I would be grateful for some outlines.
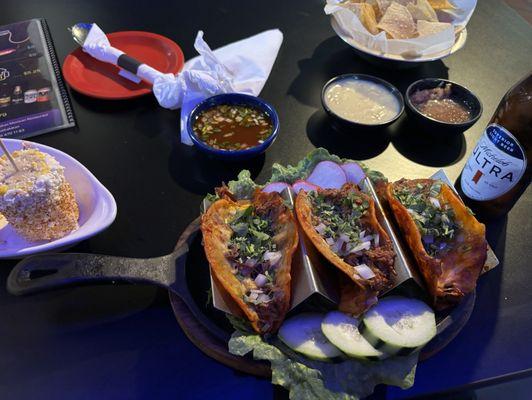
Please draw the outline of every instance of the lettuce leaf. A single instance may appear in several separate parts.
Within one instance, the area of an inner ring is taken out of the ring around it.
[[[322,161],[332,161],[341,164],[347,162],[352,162],[355,160],[344,159],[329,153],[325,148],[317,148],[312,151],[295,166],[288,165],[284,166],[275,162],[272,167],[272,175],[270,179],[267,183],[276,182],[286,182],[291,184],[298,180],[306,179],[317,164]],[[237,199],[250,199],[255,189],[264,186],[256,184],[251,178],[251,173],[247,170],[242,170],[238,175],[237,180],[231,181],[227,184],[230,190]],[[358,163],[373,182],[386,181],[386,179],[382,173],[369,169],[362,162],[354,161]],[[219,198],[214,194],[207,194],[206,199],[211,203]]]
[[[236,181],[229,181],[228,186],[229,190],[234,194],[236,198],[241,199],[247,199],[251,198],[255,189],[259,186],[251,178],[251,173],[247,170],[243,170],[239,173]]]
[[[266,342],[258,335],[245,333],[236,331],[232,336],[228,344],[230,353],[241,356],[252,352],[254,359],[270,361],[272,372],[272,383],[282,386],[290,392],[290,400],[320,399],[325,400],[356,400],[371,394],[377,384],[384,384],[398,386],[404,389],[413,386],[417,361],[417,353],[406,357],[394,357],[384,360],[373,362],[366,362],[353,359],[349,359],[339,363],[330,363],[310,360],[296,356],[292,357],[287,355],[273,345]]]

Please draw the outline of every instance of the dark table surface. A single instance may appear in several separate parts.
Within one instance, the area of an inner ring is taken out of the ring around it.
[[[532,28],[513,11],[496,0],[481,0],[468,27],[468,39],[465,48],[447,59],[426,64],[411,70],[393,71],[376,68],[356,57],[350,48],[335,36],[318,0],[249,2],[245,1],[84,1],[2,0],[0,24],[37,17],[47,18],[60,60],[75,48],[65,27],[79,21],[96,21],[107,32],[122,30],[146,30],[165,35],[179,43],[187,59],[196,55],[192,43],[198,29],[204,30],[206,40],[214,48],[270,28],[281,28],[285,40],[262,96],[278,109],[282,127],[280,137],[264,157],[246,164],[234,165],[204,159],[194,149],[178,143],[178,112],[161,109],[151,96],[124,102],[99,101],[72,93],[78,127],[33,138],[37,141],[63,150],[85,164],[113,193],[118,204],[118,217],[111,228],[71,250],[135,257],[151,257],[170,252],[183,228],[197,216],[201,197],[223,181],[233,178],[241,168],[248,167],[259,181],[267,179],[272,162],[294,163],[318,145],[345,157],[367,160],[369,165],[384,172],[391,179],[425,176],[443,167],[451,178],[455,179],[504,92],[532,67]],[[195,398],[270,399],[275,391],[268,381],[239,374],[207,357],[188,341],[175,321],[165,291],[147,286],[122,285],[74,288],[22,298],[8,296],[2,285],[14,262],[0,262],[0,398],[4,399],[94,399]],[[502,264],[479,280],[475,311],[461,334],[441,353],[419,365],[415,387],[407,391],[388,389],[387,398],[398,398],[449,390],[503,376],[525,374],[532,366],[532,348],[529,344],[532,311],[530,255],[531,203],[530,189],[506,218],[488,225],[488,238]],[[425,139],[403,119],[392,126],[386,139],[357,140],[336,134],[330,128],[319,103],[320,88],[331,76],[349,72],[365,72],[385,78],[404,91],[411,81],[424,77],[447,77],[471,88],[482,100],[485,112],[480,121],[463,136],[435,141]]]

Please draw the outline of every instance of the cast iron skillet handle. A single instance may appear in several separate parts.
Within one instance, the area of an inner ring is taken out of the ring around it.
[[[200,308],[194,299],[188,287],[187,280],[186,258],[187,254],[186,253],[176,259],[175,262],[176,266],[175,271],[176,272],[174,284],[170,286],[170,290],[179,296],[180,299],[185,303],[189,310],[199,323],[205,327],[210,333],[223,342],[226,343],[230,337],[230,333],[224,330],[209,318]]]
[[[175,252],[169,255],[150,259],[139,259],[80,253],[69,253],[31,256],[21,261],[13,268],[7,280],[7,289],[9,293],[16,295],[24,295],[79,283],[93,283],[115,281],[121,281],[153,284],[167,288],[173,282],[171,268],[175,259],[187,251],[189,247],[185,245]]]

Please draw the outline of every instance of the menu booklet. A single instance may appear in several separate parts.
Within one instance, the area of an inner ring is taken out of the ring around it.
[[[2,26],[0,26],[0,137],[24,138],[63,128],[75,126],[75,122],[69,98],[61,74],[55,51],[45,19],[33,19]]]

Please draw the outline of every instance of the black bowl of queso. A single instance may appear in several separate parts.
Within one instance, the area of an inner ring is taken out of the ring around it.
[[[399,90],[388,82],[374,76],[362,74],[344,74],[335,77],[328,81],[322,89],[321,98],[322,105],[335,127],[341,131],[351,132],[360,129],[366,130],[384,128],[390,125],[400,117],[404,110],[404,100]]]
[[[253,157],[265,152],[277,137],[279,130],[279,121],[277,113],[271,105],[258,97],[236,93],[227,93],[213,96],[202,101],[192,111],[187,122],[187,130],[191,139],[196,147],[201,151],[216,157],[228,160],[241,160]]]
[[[472,126],[481,116],[483,108],[481,103],[477,96],[465,87],[449,80],[434,78],[427,78],[412,83],[407,89],[405,98],[409,116],[415,120],[421,127],[432,130],[454,132],[460,132],[465,130]]]

